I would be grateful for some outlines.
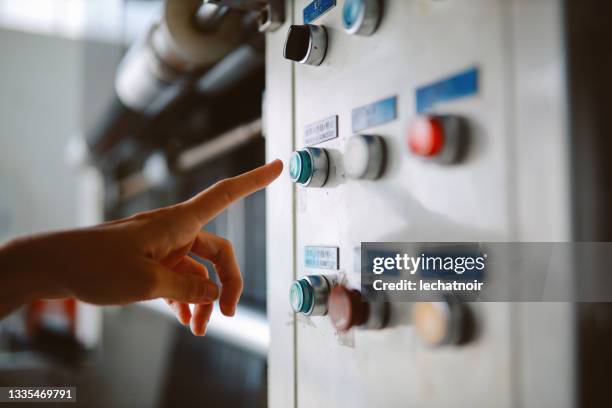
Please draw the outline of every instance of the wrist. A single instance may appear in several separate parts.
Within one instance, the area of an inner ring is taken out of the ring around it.
[[[22,304],[30,301],[27,288],[27,282],[30,280],[27,273],[28,267],[23,263],[29,263],[29,260],[22,260],[20,253],[24,244],[21,239],[14,239],[0,246],[0,271],[2,283],[1,293],[3,298],[9,298]]]
[[[52,271],[62,269],[56,263],[57,259],[44,236],[29,236],[14,239],[0,247],[0,269],[4,288],[0,290],[4,295],[18,298],[22,304],[43,298],[58,297],[61,286],[57,280],[58,276],[53,276]]]

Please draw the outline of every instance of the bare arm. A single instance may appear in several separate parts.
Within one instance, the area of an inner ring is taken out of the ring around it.
[[[138,214],[132,217],[89,228],[38,235],[16,239],[0,247],[0,318],[20,306],[35,299],[73,296],[83,301],[99,305],[122,304],[164,297],[182,324],[190,324],[195,335],[203,335],[215,301],[218,297],[222,314],[233,316],[242,291],[242,279],[231,243],[222,238],[201,230],[202,226],[212,219],[233,202],[267,186],[279,176],[282,170],[282,164],[279,160],[234,178],[223,180],[189,200],[173,206]],[[190,253],[213,262],[221,283],[221,289],[209,278],[206,268],[192,259]],[[197,304],[192,315],[188,303]]]

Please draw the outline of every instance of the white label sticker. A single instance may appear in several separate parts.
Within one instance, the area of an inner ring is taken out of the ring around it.
[[[338,137],[338,116],[335,115],[311,124],[305,127],[304,136],[304,146],[310,146],[329,140],[333,139]]]
[[[323,247],[307,246],[305,249],[305,267],[309,268],[324,269],[330,269],[337,270],[339,267],[339,247]]]

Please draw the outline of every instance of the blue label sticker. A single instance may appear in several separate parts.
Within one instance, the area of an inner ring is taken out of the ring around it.
[[[305,267],[309,268],[324,269],[330,269],[337,270],[339,267],[339,247],[325,247],[305,246]]]
[[[324,14],[336,6],[336,0],[313,0],[308,6],[304,8],[303,12],[303,16],[304,24],[310,24]]]
[[[397,118],[397,97],[394,96],[365,106],[353,109],[352,114],[352,127],[353,133],[369,128],[389,122]]]
[[[416,92],[416,105],[418,114],[424,112],[441,102],[449,101],[476,94],[478,91],[478,82],[479,72],[478,68],[471,68],[471,69],[422,87],[418,88]]]

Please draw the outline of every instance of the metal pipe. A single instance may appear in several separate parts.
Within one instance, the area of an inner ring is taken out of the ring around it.
[[[213,139],[196,146],[183,152],[177,159],[177,171],[186,172],[209,161],[224,155],[260,137],[262,133],[262,122],[260,118],[256,120],[233,129]],[[118,184],[119,190],[120,200],[127,200],[150,189],[151,188],[164,182],[164,171],[161,167],[161,157],[158,155],[153,155],[147,162],[144,169],[133,173],[120,180]]]
[[[219,93],[235,84],[245,77],[259,68],[263,68],[265,63],[265,59],[262,52],[254,48],[250,44],[245,44],[232,52],[207,72],[195,85],[195,89],[202,94],[214,94]]]
[[[266,358],[270,345],[270,327],[265,313],[252,308],[243,307],[239,307],[235,315],[231,318],[224,316],[216,309],[214,310],[207,328],[207,334],[245,350],[247,350]],[[162,299],[140,303],[144,306],[148,307],[161,313],[168,316],[174,317],[168,306]]]
[[[214,30],[203,30],[197,22],[197,16],[202,4],[202,0],[165,0],[162,17],[159,23],[153,25],[143,39],[133,45],[118,68],[115,85],[117,94],[126,106],[137,111],[143,111],[155,98],[163,90],[170,84],[179,81],[185,77],[213,65],[238,46],[242,40],[242,13],[232,10],[227,10],[214,25]]]
[[[177,166],[180,171],[188,171],[213,159],[221,156],[244,145],[261,136],[262,130],[262,122],[260,118],[250,123],[238,127],[211,140],[187,150],[180,155],[177,161]]]

